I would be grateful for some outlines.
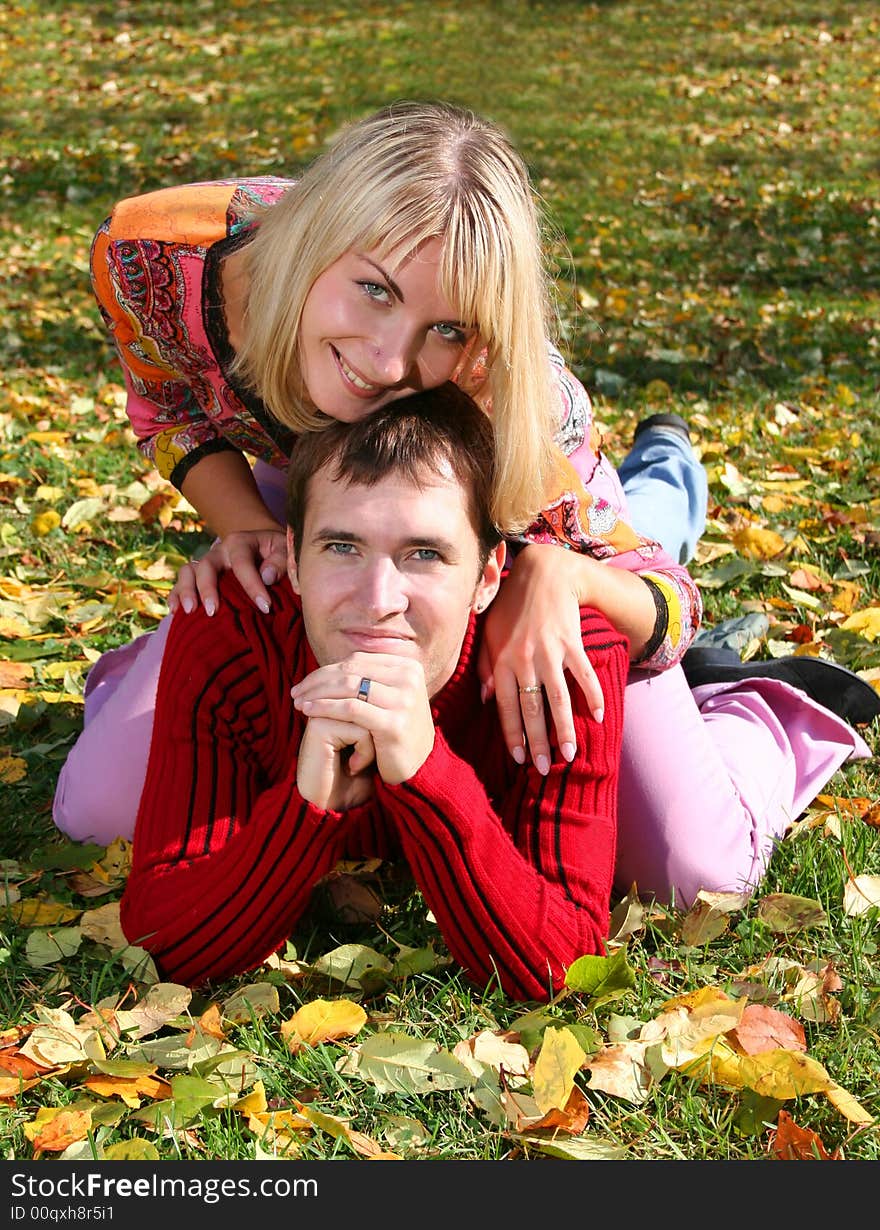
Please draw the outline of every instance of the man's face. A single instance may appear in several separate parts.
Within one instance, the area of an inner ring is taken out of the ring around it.
[[[291,583],[301,596],[306,632],[319,666],[339,661],[358,651],[400,654],[422,662],[429,696],[435,694],[448,681],[457,663],[472,608],[479,603],[484,608],[497,591],[504,554],[503,544],[491,553],[484,569],[480,570],[478,541],[468,514],[465,493],[450,471],[431,476],[431,483],[421,489],[395,474],[369,487],[331,480],[325,467],[310,479],[298,564],[289,550]]]

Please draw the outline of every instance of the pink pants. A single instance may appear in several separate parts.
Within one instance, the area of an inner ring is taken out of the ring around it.
[[[680,666],[661,673],[631,672],[626,691],[620,788],[617,888],[625,892],[634,882],[639,892],[683,907],[690,904],[699,890],[748,891],[758,886],[774,848],[792,823],[846,760],[868,758],[871,752],[855,730],[797,690],[777,681],[762,679],[703,686],[691,692]],[[159,670],[171,617],[152,632],[102,657],[87,676],[84,729],[61,771],[54,802],[55,824],[72,838],[106,844],[119,835],[131,839],[148,758]],[[268,503],[278,508],[279,490],[264,493]]]

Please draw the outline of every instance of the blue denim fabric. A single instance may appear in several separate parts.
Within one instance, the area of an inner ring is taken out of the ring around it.
[[[659,541],[672,557],[684,565],[689,561],[704,530],[707,511],[708,487],[706,472],[689,442],[675,429],[660,426],[642,430],[618,471],[627,501],[630,524],[643,535]]]

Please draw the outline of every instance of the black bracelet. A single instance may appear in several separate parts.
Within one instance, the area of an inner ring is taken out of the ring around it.
[[[654,627],[650,638],[645,648],[635,664],[637,664],[650,659],[657,650],[666,635],[668,629],[669,615],[668,603],[660,587],[649,577],[639,574],[642,581],[648,586],[654,600],[656,613]]]

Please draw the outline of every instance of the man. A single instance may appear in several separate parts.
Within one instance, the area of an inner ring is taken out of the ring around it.
[[[356,424],[337,423],[302,437],[293,452],[289,480],[290,584],[282,583],[270,617],[262,614],[227,573],[217,615],[176,615],[164,651],[149,764],[134,837],[132,871],[122,900],[122,925],[129,940],[150,950],[165,977],[189,983],[222,978],[258,965],[286,939],[307,907],[314,886],[343,856],[405,857],[455,959],[480,986],[496,980],[512,998],[546,999],[563,984],[565,968],[579,955],[604,951],[616,842],[616,795],[628,643],[593,609],[581,612],[584,641],[604,696],[605,719],[597,724],[578,685],[570,686],[578,749],[569,763],[557,751],[548,774],[514,762],[507,752],[494,703],[481,704],[476,665],[482,613],[499,588],[505,550],[489,515],[493,475],[493,435],[487,417],[453,384],[438,390],[401,400]]]

